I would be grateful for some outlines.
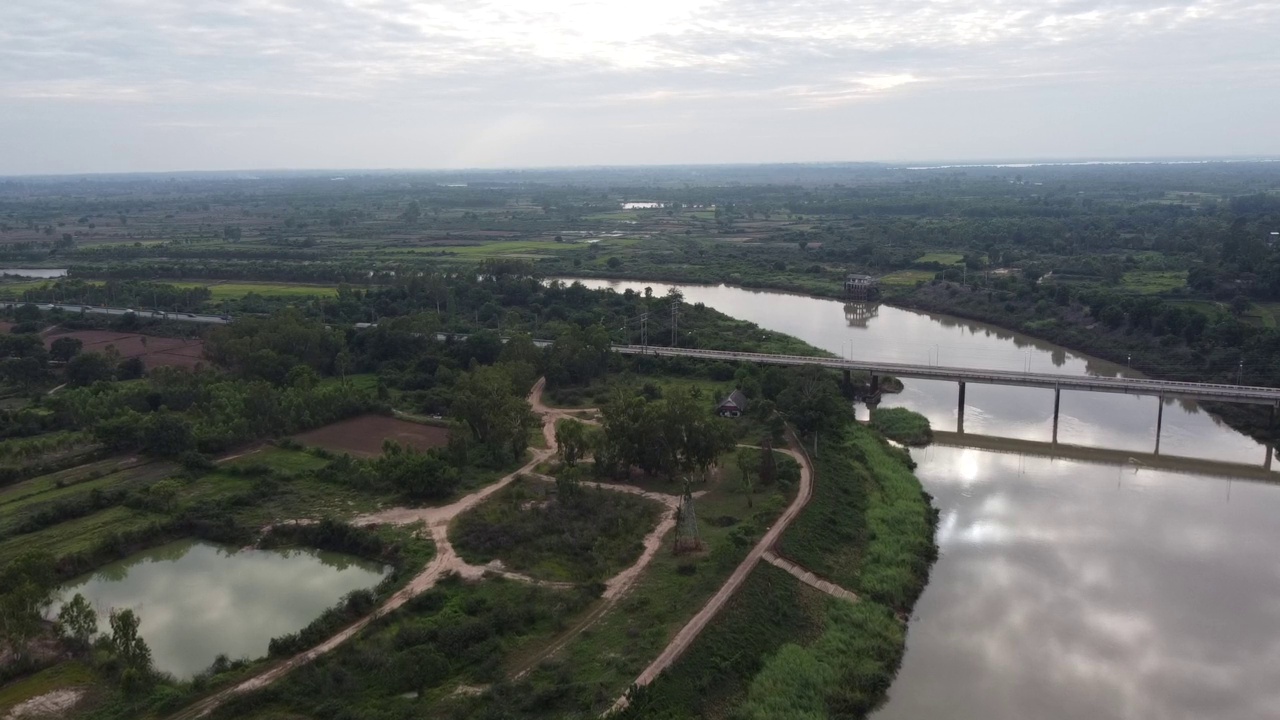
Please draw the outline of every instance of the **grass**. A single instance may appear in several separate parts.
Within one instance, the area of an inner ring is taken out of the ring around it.
[[[919,282],[926,282],[935,278],[936,272],[924,270],[900,270],[884,276],[880,278],[880,284],[885,286],[894,287],[913,287]]]
[[[1186,286],[1187,271],[1132,271],[1124,273],[1122,281],[1122,287],[1127,290],[1142,294],[1159,294]]]
[[[47,552],[56,558],[78,553],[86,553],[94,549],[113,534],[139,530],[165,518],[161,515],[122,507],[112,507],[93,514],[34,532],[11,538],[0,543],[0,567],[28,551]]]
[[[480,566],[497,559],[507,568],[545,580],[579,582],[604,581],[634,562],[643,550],[642,540],[656,524],[662,509],[657,503],[632,495],[604,489],[579,488],[578,494],[561,495],[547,482],[517,479],[490,499],[455,520],[450,533],[455,549],[468,562]]]
[[[403,608],[376,621],[359,638],[297,669],[263,691],[235,697],[212,714],[212,718],[357,717],[365,718],[440,717],[466,717],[490,701],[487,696],[477,697],[474,689],[502,681],[501,658],[511,649],[525,643],[544,641],[590,600],[584,594],[553,590],[497,578],[474,584],[453,577],[442,580],[435,588],[408,602]]]
[[[214,283],[183,281],[170,281],[158,280],[157,282],[166,283],[185,288],[196,287],[209,287],[213,301],[240,299],[252,293],[267,297],[294,297],[337,296],[337,287],[332,285],[318,285],[283,283],[256,283],[252,282]]]
[[[880,705],[901,660],[905,646],[905,630],[888,608],[871,602],[850,603],[829,599],[825,627],[819,639],[806,646],[791,641],[773,655],[753,680],[745,703],[738,716],[748,720],[771,720],[776,718],[865,717]]]
[[[700,536],[706,548],[703,552],[678,556],[670,552],[672,533],[664,537],[664,546],[617,606],[594,622],[589,629],[571,639],[553,659],[538,663],[515,689],[523,694],[549,693],[559,677],[572,679],[566,692],[544,711],[543,716],[595,717],[613,702],[718,588],[794,496],[795,486],[779,487],[754,495],[754,508],[748,507],[746,496],[724,481],[711,484],[707,493],[696,500]],[[529,660],[517,658],[507,666],[511,671],[520,670]]]
[[[964,261],[964,255],[959,253],[930,252],[916,259],[915,263],[934,263],[942,265],[961,265]]]
[[[821,631],[827,601],[820,592],[792,578],[784,571],[766,563],[760,563],[713,621],[678,660],[652,684],[633,695],[628,710],[616,716],[620,720],[652,717],[677,718],[724,717],[745,698],[752,679],[766,664],[766,660],[786,644],[811,642]]]
[[[79,661],[63,662],[0,688],[0,717],[8,717],[7,713],[15,706],[26,701],[57,690],[95,685],[100,682],[100,678],[90,667]]]
[[[687,389],[695,391],[710,406],[716,404],[733,389],[733,383],[729,381],[719,382],[697,377],[677,376],[648,373],[624,373],[596,380],[586,387],[573,387],[551,388],[546,391],[546,400],[551,405],[562,408],[598,408],[609,400],[615,387],[640,388],[651,386],[664,395],[675,389]]]
[[[870,597],[898,609],[909,609],[924,585],[928,569],[935,556],[933,541],[934,514],[929,499],[910,470],[913,466],[906,452],[889,446],[873,431],[853,424],[841,434],[830,433],[821,440],[817,457],[813,500],[782,537],[779,547],[781,554],[821,576],[859,594]]]
[[[922,415],[906,408],[876,408],[871,415],[871,424],[882,434],[892,440],[907,445],[923,446],[932,441],[932,430],[928,419]]]
[[[256,465],[265,466],[277,471],[288,473],[297,473],[319,469],[327,465],[329,461],[303,451],[283,448],[267,445],[256,451],[228,461],[224,466],[235,467],[242,467]]]

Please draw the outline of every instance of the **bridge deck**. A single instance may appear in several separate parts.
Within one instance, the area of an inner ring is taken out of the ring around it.
[[[1190,399],[1268,405],[1280,408],[1280,388],[1172,381],[1151,379],[1079,376],[878,362],[825,357],[798,356],[650,346],[614,345],[613,350],[621,354],[700,358],[704,359],[792,366],[810,365],[834,369],[868,372],[898,377],[972,383],[1186,398]]]

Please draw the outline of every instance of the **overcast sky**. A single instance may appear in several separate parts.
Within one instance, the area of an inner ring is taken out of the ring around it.
[[[246,168],[440,168],[672,163],[1280,155],[1280,11],[1275,0],[644,0],[637,2],[548,0],[0,0],[0,174]]]

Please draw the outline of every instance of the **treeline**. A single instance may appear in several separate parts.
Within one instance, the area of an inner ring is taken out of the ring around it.
[[[1127,294],[1104,289],[1078,289],[1066,284],[1038,283],[1031,279],[1007,278],[993,288],[970,287],[943,281],[932,282],[905,299],[906,304],[924,309],[960,315],[1018,330],[1131,367],[1155,376],[1178,380],[1280,387],[1280,328],[1254,326],[1239,315],[1242,303],[1232,303],[1233,310],[1208,311],[1177,299]],[[1269,432],[1266,414],[1253,408],[1219,408],[1234,425],[1259,435]]]
[[[22,300],[29,303],[59,303],[138,308],[153,308],[171,311],[192,312],[200,310],[211,298],[210,290],[203,286],[185,288],[168,284],[134,280],[117,281],[110,279],[103,283],[92,283],[73,278],[57,280],[41,286],[23,291]]]

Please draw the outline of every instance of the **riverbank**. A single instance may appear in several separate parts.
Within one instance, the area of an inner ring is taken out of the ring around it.
[[[988,297],[988,293],[949,282],[939,282],[897,292],[878,303],[891,307],[984,323],[1012,334],[1017,333],[1060,346],[1065,350],[1090,355],[1120,366],[1128,366],[1151,378],[1172,380],[1235,383],[1238,378],[1231,372],[1215,373],[1200,366],[1204,359],[1186,347],[1171,347],[1148,336],[1117,331],[1104,327],[1080,308],[1071,308],[1063,316],[1042,314],[1043,307],[1025,304],[1004,295]],[[661,278],[652,275],[628,276],[624,273],[591,274],[566,279],[637,283],[652,282],[737,287],[751,291],[778,292],[824,300],[841,300],[840,287],[805,287],[789,282],[748,281],[734,284],[681,279],[677,273]],[[1200,403],[1201,407],[1233,429],[1263,443],[1273,442],[1280,437],[1265,407],[1222,403]]]
[[[758,566],[736,595],[675,664],[650,685],[632,693],[631,704],[619,718],[733,716],[761,718],[837,715],[863,718],[882,703],[905,653],[905,622],[924,587],[937,552],[934,538],[938,514],[911,469],[914,464],[906,452],[892,447],[875,431],[851,422],[817,441],[813,500],[781,538],[776,551],[781,558],[859,597],[855,603],[829,595],[797,580],[779,566]]]
[[[947,282],[926,285],[913,292],[895,298],[895,304],[901,308],[947,315],[997,326],[1134,369],[1151,378],[1182,381],[1235,383],[1236,377],[1218,374],[1193,364],[1196,355],[1183,348],[1155,342],[1148,336],[1137,337],[1105,327],[1082,309],[1072,308],[1045,318],[1037,309],[1003,298],[1000,304],[986,292]],[[1264,443],[1274,442],[1279,437],[1272,423],[1268,407],[1206,402],[1199,405],[1235,430]]]

